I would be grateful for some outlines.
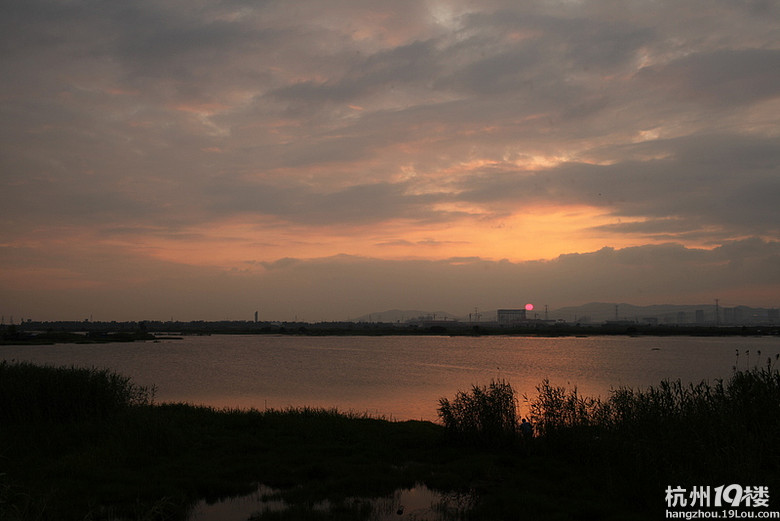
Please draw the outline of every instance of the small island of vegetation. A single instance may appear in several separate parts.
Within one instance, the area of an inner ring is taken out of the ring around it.
[[[466,505],[449,516],[453,519],[615,519],[662,519],[667,486],[740,484],[766,486],[773,495],[780,489],[780,375],[770,359],[764,368],[734,372],[729,380],[689,385],[666,381],[645,390],[618,388],[603,402],[541,381],[533,397],[521,397],[507,381],[495,381],[440,399],[440,422],[399,421],[319,409],[266,410],[220,410],[183,404],[154,403],[154,389],[137,386],[130,379],[106,370],[42,366],[3,362],[0,371],[0,520],[186,520],[198,499],[214,499],[250,493],[263,483],[290,506],[285,510],[260,512],[251,519],[369,519],[371,506],[346,499],[379,497],[416,484],[469,498]],[[535,427],[532,436],[519,428],[521,410]],[[315,510],[311,506],[327,498],[330,510]]]

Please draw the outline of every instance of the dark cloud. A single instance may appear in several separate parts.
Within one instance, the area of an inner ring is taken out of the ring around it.
[[[780,49],[720,49],[709,52],[703,52],[692,54],[662,65],[643,69],[636,75],[636,82],[640,84],[642,89],[660,89],[665,97],[689,102],[700,103],[710,106],[730,108],[767,99],[780,97]]]
[[[444,220],[452,217],[454,212],[434,211],[430,205],[444,198],[439,195],[416,195],[407,193],[408,185],[401,183],[394,184],[386,183],[367,184],[352,186],[336,191],[325,193],[302,184],[295,187],[278,187],[270,184],[254,183],[217,183],[213,189],[213,199],[218,202],[210,208],[214,215],[222,216],[248,213],[278,216],[290,222],[320,225],[343,223],[358,225],[366,225],[394,218],[404,218],[419,222]]]
[[[611,233],[640,234],[647,236],[663,237],[668,239],[682,233],[691,232],[692,225],[690,221],[677,218],[663,218],[632,222],[623,222],[604,225],[593,227],[594,230],[606,231]]]
[[[312,106],[322,103],[357,103],[363,98],[378,91],[392,90],[394,84],[411,84],[420,83],[424,85],[437,75],[437,53],[433,41],[424,42],[416,41],[409,44],[378,52],[365,57],[359,55],[352,58],[348,70],[340,77],[319,82],[307,81],[292,84],[269,91],[268,96],[284,101],[303,103]]]
[[[79,289],[74,299],[73,289],[39,288],[12,289],[7,293],[19,302],[20,316],[61,318],[65,308],[76,320],[95,312],[95,319],[168,319],[174,309],[177,319],[250,319],[254,310],[261,309],[263,317],[270,320],[341,320],[373,310],[419,305],[424,309],[442,309],[465,316],[476,306],[483,310],[524,305],[527,301],[557,307],[596,301],[619,302],[625,299],[638,304],[669,303],[698,303],[719,296],[723,305],[736,305],[750,290],[777,294],[780,277],[780,243],[753,239],[733,242],[712,250],[695,249],[672,243],[619,249],[605,248],[593,252],[564,255],[547,261],[513,262],[466,257],[437,260],[386,260],[344,255],[315,259],[284,258],[272,263],[261,262],[263,270],[226,272],[212,268],[197,268],[135,256],[115,262],[107,254],[88,262],[75,256],[66,258],[67,272],[59,275],[77,281],[98,267],[100,284]],[[30,252],[12,252],[0,247],[0,259],[6,265],[20,265]],[[134,281],[130,288],[116,283],[120,271],[130,275]],[[125,297],[121,305],[116,298],[117,291]]]

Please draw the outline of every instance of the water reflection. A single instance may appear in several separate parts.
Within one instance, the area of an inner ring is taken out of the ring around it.
[[[203,500],[196,504],[187,521],[262,521],[270,513],[289,512],[294,509],[300,513],[301,508],[331,514],[342,511],[350,512],[351,519],[361,519],[367,521],[413,520],[420,521],[443,521],[456,518],[469,509],[472,503],[471,496],[453,493],[445,494],[429,489],[426,485],[419,484],[413,488],[400,489],[388,496],[377,498],[349,498],[342,502],[335,503],[327,500],[308,506],[290,505],[282,499],[280,491],[261,485],[251,494],[210,503]]]
[[[635,388],[658,384],[663,379],[697,383],[703,379],[728,378],[735,364],[744,369],[780,352],[780,337],[592,337],[580,338],[464,337],[284,337],[216,335],[118,346],[114,344],[65,344],[50,346],[0,346],[0,359],[12,359],[57,365],[108,368],[130,377],[140,385],[156,385],[158,402],[185,402],[222,408],[255,408],[318,407],[369,413],[390,418],[436,421],[438,399],[477,384],[485,384],[494,379],[508,379],[519,393],[535,396],[535,387],[546,377],[555,385],[574,387],[584,396],[607,396],[610,388],[625,385]],[[762,360],[744,354],[763,352]],[[735,350],[744,353],[735,360]]]

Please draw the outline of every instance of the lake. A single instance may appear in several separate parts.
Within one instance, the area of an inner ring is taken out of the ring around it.
[[[554,385],[577,387],[582,395],[607,397],[610,388],[619,386],[646,387],[666,379],[696,382],[729,377],[734,367],[762,366],[780,353],[780,337],[640,337],[608,336],[544,338],[496,336],[473,337],[391,336],[308,337],[302,336],[214,335],[152,342],[93,344],[64,344],[45,346],[0,346],[0,359],[70,366],[91,366],[115,370],[142,385],[156,385],[156,402],[186,402],[217,407],[244,408],[329,407],[401,420],[410,419],[436,420],[438,399],[500,378],[509,381],[518,392],[535,398],[537,385],[546,377]]]

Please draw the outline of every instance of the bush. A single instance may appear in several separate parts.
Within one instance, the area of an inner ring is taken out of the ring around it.
[[[517,436],[517,399],[514,389],[507,381],[493,381],[487,386],[473,386],[470,392],[458,391],[452,402],[445,398],[440,399],[438,413],[449,433],[458,439],[482,445],[505,445],[514,442]]]

